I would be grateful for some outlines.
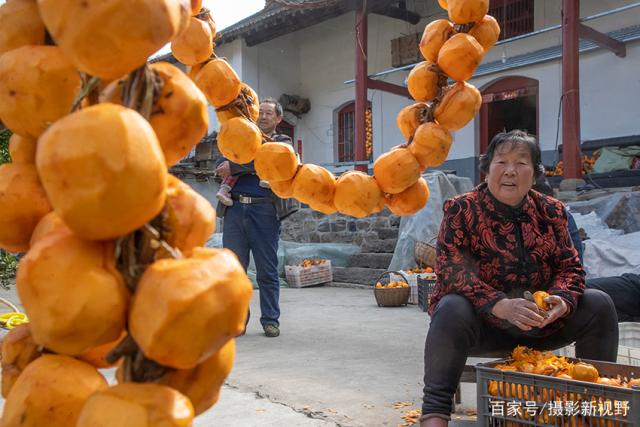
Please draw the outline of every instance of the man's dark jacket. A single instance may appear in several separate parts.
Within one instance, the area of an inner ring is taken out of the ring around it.
[[[281,199],[272,192],[268,191],[273,200],[279,220],[282,220],[300,209],[300,203],[294,199]],[[232,176],[236,176],[250,174],[256,174],[253,161],[246,164],[237,164],[229,160],[230,166],[230,171]],[[288,135],[280,134],[274,134],[270,138],[276,142],[284,142],[292,145],[292,140]],[[219,202],[216,209],[218,217],[223,218],[228,207]],[[229,159],[221,158],[217,164],[221,163]]]

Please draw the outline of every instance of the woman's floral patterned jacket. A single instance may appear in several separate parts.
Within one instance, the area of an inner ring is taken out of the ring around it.
[[[444,214],[438,238],[436,267],[437,280],[428,311],[432,313],[439,300],[447,294],[456,293],[466,297],[474,306],[483,319],[496,327],[509,328],[510,324],[493,316],[490,311],[499,299],[521,297],[525,290],[546,290],[549,294],[561,296],[570,308],[569,315],[573,313],[585,287],[585,274],[568,232],[567,217],[564,206],[560,201],[532,190],[527,195],[519,207],[515,208],[504,204],[495,199],[484,182],[472,191],[447,200],[444,204]],[[534,330],[533,335],[545,336],[560,328],[562,323],[561,319],[541,330]]]

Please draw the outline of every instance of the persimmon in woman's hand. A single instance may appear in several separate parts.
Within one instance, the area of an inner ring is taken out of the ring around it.
[[[533,294],[533,298],[535,303],[541,310],[548,311],[550,307],[549,306],[545,301],[545,299],[550,296],[547,292],[543,291],[537,291]]]

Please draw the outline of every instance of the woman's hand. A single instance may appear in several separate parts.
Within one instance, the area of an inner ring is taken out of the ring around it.
[[[535,303],[521,298],[509,299],[505,298],[497,302],[492,309],[492,314],[501,319],[506,320],[520,329],[524,331],[528,331],[534,328],[540,328],[546,320],[538,314],[539,310]]]
[[[543,300],[552,307],[547,311],[548,317],[545,319],[540,327],[542,328],[550,324],[565,315],[569,309],[565,301],[560,297],[555,295],[551,295]]]

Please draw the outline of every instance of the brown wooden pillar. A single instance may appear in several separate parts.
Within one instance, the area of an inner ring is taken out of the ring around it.
[[[355,29],[356,46],[356,75],[355,118],[355,161],[364,161],[368,160],[366,154],[366,121],[365,116],[368,103],[367,101],[368,85],[367,48],[368,31],[367,14],[364,0],[360,0],[358,8],[355,13],[356,21]],[[356,165],[355,169],[366,172],[368,168],[367,165]]]
[[[580,152],[581,133],[580,128],[579,69],[579,32],[580,24],[579,20],[580,4],[579,0],[563,0],[562,17],[562,90],[563,96],[562,100],[563,148],[564,179],[582,179],[582,162]]]

